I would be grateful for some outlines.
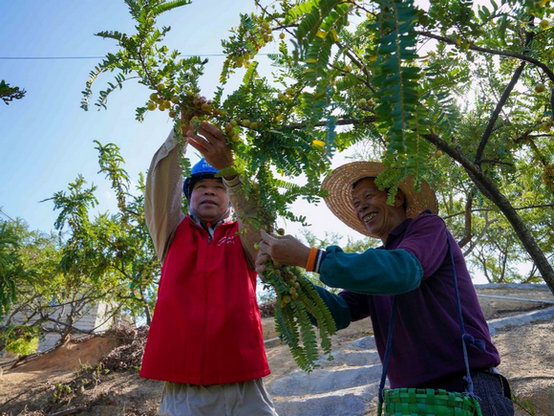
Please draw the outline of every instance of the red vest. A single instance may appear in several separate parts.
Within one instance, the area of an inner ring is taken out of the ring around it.
[[[209,243],[207,231],[192,222],[188,215],[178,227],[163,264],[156,304],[144,354],[140,375],[146,378],[199,385],[223,384],[258,379],[270,373],[265,353],[260,315],[256,299],[256,273],[248,266],[238,233],[238,222],[223,223],[214,229],[214,237]]]

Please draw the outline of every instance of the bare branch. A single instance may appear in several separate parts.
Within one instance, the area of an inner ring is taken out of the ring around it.
[[[524,210],[533,209],[550,208],[554,208],[554,203],[550,204],[547,204],[533,205],[521,207],[514,207],[514,210]],[[447,219],[466,214],[466,211],[462,211],[451,214],[443,216],[443,218]],[[490,212],[494,210],[491,208],[477,208],[471,210],[472,213],[477,212]]]
[[[520,77],[527,62],[521,62],[520,64],[514,73],[509,83],[506,87],[490,118],[486,128],[483,134],[477,150],[476,152],[474,161],[479,165],[481,164],[481,157],[492,132],[495,124],[502,109],[506,103],[508,98]]]
[[[542,69],[551,81],[554,82],[554,72],[545,64],[532,57],[519,53],[507,51],[501,51],[488,48],[484,48],[470,43],[469,45],[469,49],[494,55],[505,56],[515,58],[532,64]],[[448,44],[456,45],[457,44],[456,40],[445,37],[438,35],[432,33],[427,31],[418,31],[417,34],[444,42]]]

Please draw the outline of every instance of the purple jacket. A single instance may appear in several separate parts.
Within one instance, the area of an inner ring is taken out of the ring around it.
[[[360,256],[366,256],[372,263],[366,262],[365,268],[355,267],[360,280],[367,274],[369,279],[374,279],[374,270],[386,270],[377,264],[381,253],[388,258],[383,250],[394,250],[397,254],[405,251],[399,262],[415,257],[422,269],[406,263],[405,274],[423,273],[419,287],[406,293],[397,295],[397,310],[388,375],[391,387],[418,387],[443,377],[465,372],[461,335],[458,318],[454,281],[447,242],[447,236],[451,243],[457,274],[465,331],[480,342],[482,349],[473,344],[468,346],[469,365],[472,370],[497,366],[500,361],[499,355],[491,340],[489,331],[461,251],[441,218],[433,214],[424,212],[413,219],[408,219],[391,232],[384,247],[369,250],[353,257],[351,253],[345,253],[332,247],[328,248],[321,270],[321,280],[325,283],[325,273],[332,273],[335,277],[340,270],[361,262]],[[339,295],[348,305],[352,322],[370,316],[378,351],[382,360],[384,355],[393,299],[391,295],[372,295],[371,289],[366,289],[363,294],[349,290],[342,291]],[[397,281],[399,270],[403,269],[402,263],[393,272]],[[388,279],[386,272],[380,279]],[[350,287],[346,284],[339,287]],[[395,293],[394,289],[388,293]]]

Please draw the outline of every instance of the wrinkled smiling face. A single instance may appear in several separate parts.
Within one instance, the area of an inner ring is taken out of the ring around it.
[[[220,219],[225,214],[229,207],[229,197],[225,187],[220,179],[210,178],[202,179],[195,183],[191,193],[190,202],[190,208],[202,221],[209,222],[214,222]]]
[[[370,234],[379,238],[384,242],[391,231],[406,219],[406,214],[403,205],[405,197],[399,190],[395,198],[395,205],[391,206],[386,203],[387,197],[387,192],[379,190],[375,183],[373,178],[366,178],[359,181],[352,190],[352,200],[355,212],[358,218]]]

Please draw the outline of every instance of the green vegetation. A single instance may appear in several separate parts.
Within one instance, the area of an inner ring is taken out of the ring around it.
[[[4,102],[7,105],[14,100],[22,99],[25,95],[26,91],[17,86],[13,87],[9,84],[4,81],[6,80],[0,80],[0,97]]]

